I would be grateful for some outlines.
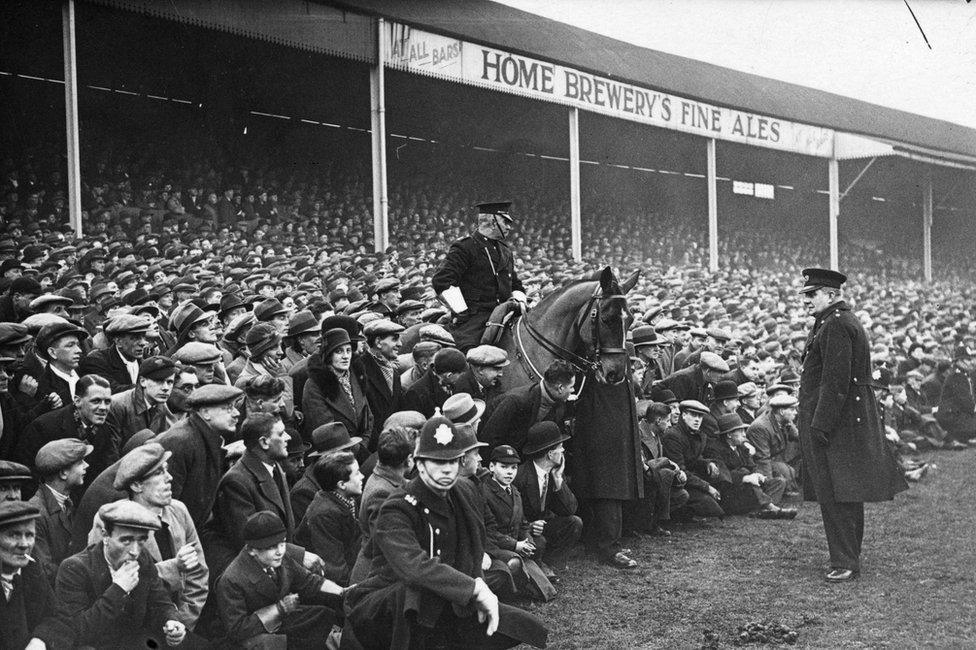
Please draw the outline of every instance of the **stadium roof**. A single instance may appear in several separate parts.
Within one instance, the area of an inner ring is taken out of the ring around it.
[[[976,129],[799,85],[763,77],[696,60],[638,46],[487,0],[317,0],[324,3],[353,12],[373,15],[464,40],[538,58],[653,89],[671,92],[694,99],[748,111],[919,147],[920,159],[935,163],[944,153],[976,158]]]

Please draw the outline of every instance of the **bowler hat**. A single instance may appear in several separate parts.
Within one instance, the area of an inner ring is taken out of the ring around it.
[[[717,419],[719,434],[728,434],[735,430],[748,428],[747,424],[744,424],[739,415],[735,413],[721,414]]]
[[[720,401],[739,397],[738,388],[733,380],[721,380],[715,384],[712,396],[711,401]]]
[[[549,421],[542,421],[534,424],[529,428],[526,442],[523,448],[523,453],[530,456],[555,446],[565,441],[570,439],[571,436],[563,433],[555,422]]]
[[[432,364],[434,371],[438,373],[453,372],[464,372],[467,368],[467,363],[464,354],[455,348],[451,347],[442,349],[435,353]]]
[[[257,512],[249,516],[245,522],[242,533],[243,540],[248,546],[260,550],[275,546],[287,540],[287,529],[279,516],[274,512],[265,510]]]

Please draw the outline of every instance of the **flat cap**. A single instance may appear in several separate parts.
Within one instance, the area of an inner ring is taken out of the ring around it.
[[[676,320],[669,318],[661,318],[654,326],[658,333],[667,331],[672,330],[678,329],[680,325]]]
[[[75,438],[64,438],[51,441],[42,446],[35,456],[35,467],[42,476],[54,473],[71,466],[91,454],[95,447]]]
[[[749,381],[738,385],[737,391],[739,397],[750,397],[755,395],[758,393],[758,389],[757,385],[753,382]]]
[[[113,486],[116,490],[125,490],[130,485],[141,480],[154,472],[159,468],[172,456],[172,452],[164,449],[158,442],[148,442],[130,451],[120,460]]]
[[[185,344],[176,351],[173,355],[173,359],[182,363],[194,365],[200,365],[219,362],[222,358],[220,350],[213,344],[196,341],[192,341]]]
[[[700,358],[700,362],[703,367],[720,372],[729,372],[730,369],[726,361],[721,358],[718,354],[706,351],[701,353]]]
[[[768,402],[771,408],[786,408],[796,406],[798,406],[798,399],[790,394],[781,394],[774,395]]]
[[[227,403],[237,399],[243,394],[243,390],[238,388],[221,384],[206,384],[195,389],[189,396],[186,401],[187,405],[191,408],[197,409],[209,406],[215,406]]]
[[[29,308],[33,311],[37,311],[49,305],[56,304],[60,304],[66,307],[71,305],[75,302],[72,298],[58,294],[48,293],[37,297],[30,301]]]
[[[405,427],[419,430],[428,419],[423,414],[417,411],[408,410],[406,411],[397,411],[393,413],[384,421],[382,429],[385,430],[392,427]]]
[[[41,354],[46,357],[47,349],[59,339],[66,336],[75,336],[80,340],[87,339],[89,335],[86,330],[66,321],[52,323],[42,326],[37,335],[35,349]]]
[[[394,311],[397,317],[412,311],[421,311],[425,309],[425,304],[417,300],[408,299],[401,302]]]
[[[146,530],[157,530],[161,528],[160,519],[156,514],[136,502],[127,499],[123,499],[102,505],[98,511],[98,516],[104,523],[113,525]]]
[[[500,348],[489,345],[482,345],[469,349],[465,360],[474,365],[501,368],[509,365],[509,361],[507,352]]]
[[[433,341],[447,347],[456,347],[456,342],[453,336],[442,326],[435,323],[431,323],[423,326],[419,330],[419,337],[421,341]]]
[[[242,533],[243,541],[253,548],[261,550],[285,542],[287,538],[287,529],[279,516],[274,512],[265,510],[257,512],[249,516],[245,522]]]
[[[31,480],[32,476],[29,468],[19,463],[6,460],[0,460],[0,483],[21,482]]]
[[[732,335],[729,331],[722,328],[714,327],[706,329],[707,335],[718,341],[727,342],[732,339]]]
[[[19,323],[3,322],[0,325],[0,346],[9,346],[20,345],[29,342],[32,338],[27,327]]]
[[[17,523],[34,520],[40,517],[40,510],[24,501],[17,500],[0,502],[0,528]]]
[[[679,403],[679,407],[682,412],[689,411],[704,414],[710,413],[709,408],[699,401],[695,400],[684,400]]]
[[[400,283],[396,278],[383,278],[377,282],[374,290],[374,294],[378,295],[399,289]]]
[[[120,336],[132,334],[143,334],[147,332],[151,326],[152,322],[150,318],[143,316],[139,316],[128,314],[121,314],[110,319],[106,324],[104,328],[105,334],[109,336]]]
[[[144,377],[156,381],[161,381],[175,375],[178,369],[176,363],[168,357],[158,355],[146,358],[140,363],[139,370],[139,377]]]
[[[383,318],[372,321],[366,324],[364,328],[364,334],[368,339],[375,336],[383,337],[401,333],[406,329],[403,326],[388,319]]]

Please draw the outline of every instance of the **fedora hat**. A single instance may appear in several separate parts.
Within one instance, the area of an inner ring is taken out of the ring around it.
[[[442,414],[457,425],[469,425],[474,423],[481,418],[484,413],[487,404],[482,400],[473,398],[469,393],[461,392],[450,396],[444,403],[442,407]]]
[[[321,425],[313,430],[311,437],[312,450],[309,456],[313,457],[344,450],[363,442],[361,437],[350,437],[347,428],[343,423],[334,421]]]

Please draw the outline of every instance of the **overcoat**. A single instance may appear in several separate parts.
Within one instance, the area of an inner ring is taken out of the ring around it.
[[[504,392],[486,411],[478,438],[489,444],[490,448],[505,444],[512,445],[520,454],[526,441],[529,428],[538,421],[543,389],[539,382],[516,387]],[[564,434],[569,433],[567,421],[571,414],[566,402],[554,402],[550,411],[544,419],[557,423]]]
[[[974,395],[972,382],[968,374],[961,369],[955,368],[947,375],[942,388],[941,395],[936,413],[936,419],[947,433],[965,440],[976,434],[976,401]]]
[[[362,536],[356,516],[338,500],[332,491],[319,490],[295,530],[295,542],[312,552],[320,556],[325,566],[324,576],[342,586],[348,586],[350,582],[350,575],[359,554]]]
[[[635,397],[632,384],[626,381],[615,385],[601,384],[590,377],[577,400],[574,437],[566,443],[572,454],[568,459],[568,472],[572,478],[573,490],[580,499],[612,499],[626,501],[643,498],[643,468]]]
[[[403,410],[414,410],[420,412],[427,418],[433,417],[435,408],[440,408],[450,395],[440,384],[431,365],[422,377],[413,384],[404,394],[402,405]]]
[[[373,418],[373,424],[371,435],[367,438],[369,451],[375,451],[381,429],[388,416],[399,409],[403,391],[400,380],[400,370],[394,367],[392,389],[386,380],[380,366],[371,353],[367,352],[360,357],[357,369]]]
[[[223,473],[225,464],[225,453],[221,446],[221,437],[198,414],[194,413],[154,439],[167,450],[174,452],[168,462],[168,470],[172,477],[172,496],[185,504],[198,530],[202,529],[210,514],[217,491],[217,486]]]
[[[135,384],[117,348],[113,345],[109,348],[93,350],[81,359],[78,370],[79,375],[96,374],[101,376],[109,381],[111,392],[115,394],[133,388]]]
[[[872,384],[870,348],[864,329],[845,302],[838,301],[816,314],[815,324],[807,340],[800,385],[798,426],[802,453],[802,479],[804,499],[843,502],[872,502],[889,500],[908,486],[887,447]],[[828,436],[829,444],[825,447],[812,439],[814,429]]]
[[[31,562],[12,579],[13,587],[9,599],[0,597],[0,650],[23,650],[29,641],[35,637],[44,641],[50,649],[70,646],[70,635],[66,628],[58,624],[54,617],[56,603],[53,588],[43,567],[36,562]]]
[[[74,506],[61,508],[50,489],[42,484],[28,503],[40,510],[40,516],[36,521],[36,535],[32,556],[40,562],[45,571],[51,576],[56,576],[57,568],[63,560],[72,554],[71,549],[72,519],[74,512]]]

